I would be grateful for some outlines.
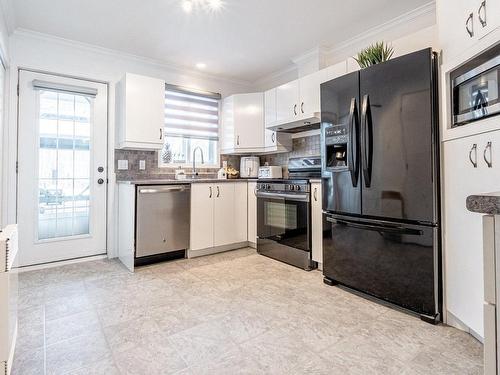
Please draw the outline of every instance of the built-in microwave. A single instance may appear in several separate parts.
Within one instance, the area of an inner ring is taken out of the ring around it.
[[[500,44],[488,50],[450,73],[450,79],[452,87],[452,127],[460,126],[492,116],[500,114]]]

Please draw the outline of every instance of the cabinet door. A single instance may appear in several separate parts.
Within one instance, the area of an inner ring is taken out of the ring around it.
[[[235,143],[236,141],[235,149],[253,149],[263,147],[264,143],[264,98],[262,93],[251,93],[249,94],[242,94],[234,95],[234,106],[233,110],[234,116],[234,130],[236,138]]]
[[[127,73],[124,79],[125,100],[124,101],[124,124],[120,124],[125,127],[125,142],[135,144],[140,144],[142,149],[149,147],[155,149],[163,147],[163,139],[165,95],[165,82],[159,79]]]
[[[191,185],[191,203],[190,244],[191,250],[197,250],[209,248],[214,246],[214,202],[216,190],[212,184],[196,183]]]
[[[276,96],[277,119],[275,120],[279,123],[297,117],[299,113],[299,82],[300,81],[296,80],[277,87]]]
[[[233,150],[235,146],[235,141],[234,116],[234,96],[229,96],[231,97],[224,98],[222,102],[222,115],[221,119],[220,142],[220,146],[222,151]]]
[[[233,183],[228,182],[226,183],[221,183],[214,186],[214,211],[213,222],[215,223],[214,234],[214,246],[221,246],[235,243],[235,230],[236,228],[234,212],[235,190]]]
[[[272,88],[274,89],[269,90],[264,93],[265,120],[265,126],[268,127],[268,125],[275,123],[277,119],[277,115],[276,98],[277,88]]]
[[[312,239],[312,259],[317,262],[323,264],[323,225],[322,202],[322,188],[321,183],[311,183],[312,199],[311,211]]]
[[[443,192],[444,214],[444,241],[445,279],[447,309],[455,316],[480,335],[483,335],[483,304],[484,300],[483,269],[483,261],[482,218],[480,214],[469,212],[466,208],[466,199],[469,195],[500,190],[500,180],[497,176],[500,172],[500,132],[496,131],[475,136],[444,142],[444,188]],[[492,162],[490,169],[483,157]],[[484,151],[490,141],[492,145]],[[478,167],[473,167],[476,162]]]
[[[475,1],[465,0],[439,0],[436,4],[438,32],[439,34],[440,45],[443,51],[443,57],[445,63],[466,49],[473,45],[476,39],[475,35],[478,31],[477,24],[479,23],[475,7]],[[471,20],[468,27],[473,32],[471,37],[466,29],[466,24],[467,20],[472,13]]]
[[[320,112],[320,85],[322,81],[323,70],[319,71],[301,78],[300,78],[299,82],[299,86],[300,98],[298,111],[300,116],[307,117],[316,112]]]
[[[475,0],[475,7],[474,11],[475,15],[475,27],[477,31],[476,35],[479,39],[486,35],[500,26],[500,0]]]
[[[236,182],[231,184],[235,185],[234,186],[234,201],[233,205],[234,219],[234,231],[235,237],[232,242],[236,243],[244,242],[248,241],[248,207],[247,203],[248,199],[247,186],[247,182]]]
[[[247,191],[248,199],[248,241],[256,246],[257,228],[257,205],[256,190],[257,182],[248,182],[248,187]]]

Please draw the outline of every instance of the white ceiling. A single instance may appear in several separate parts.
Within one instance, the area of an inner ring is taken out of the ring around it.
[[[290,59],[318,46],[332,47],[371,28],[426,4],[428,0],[225,0],[224,9],[216,14],[203,11],[186,14],[181,7],[181,0],[12,0],[15,17],[15,26],[117,50],[174,64],[179,66],[193,68],[198,61],[206,64],[205,72],[229,78],[252,81],[290,65]]]

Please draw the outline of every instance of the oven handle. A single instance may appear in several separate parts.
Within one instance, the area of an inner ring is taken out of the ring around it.
[[[340,224],[348,226],[353,228],[360,229],[383,232],[388,233],[400,234],[413,235],[422,235],[423,232],[421,230],[409,228],[402,227],[398,227],[384,226],[371,224],[351,222],[349,221],[340,220],[327,216],[326,219],[329,222],[335,224]]]
[[[292,201],[309,202],[310,199],[309,194],[295,194],[277,193],[273,193],[257,191],[257,195],[256,193],[257,198],[280,198],[287,199]]]

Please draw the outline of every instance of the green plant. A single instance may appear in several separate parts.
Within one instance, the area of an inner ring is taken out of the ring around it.
[[[357,57],[353,57],[357,62],[361,68],[365,68],[388,60],[393,56],[394,50],[392,46],[388,45],[383,42],[378,42],[371,45],[360,51],[357,55]]]

